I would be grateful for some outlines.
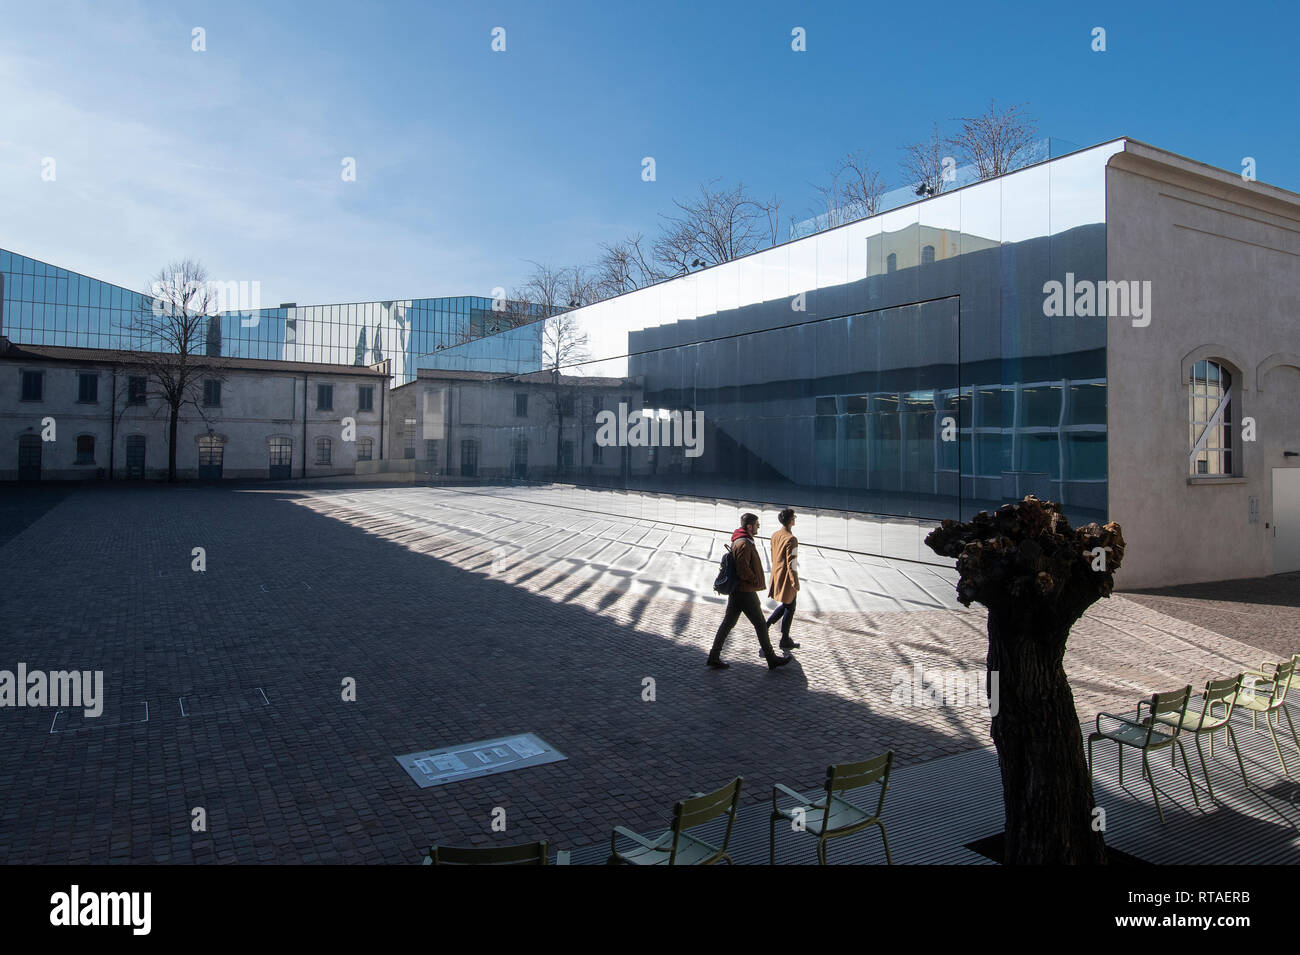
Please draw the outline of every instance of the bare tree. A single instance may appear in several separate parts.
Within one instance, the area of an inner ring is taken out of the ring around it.
[[[719,189],[715,179],[700,185],[698,197],[686,201],[674,200],[682,215],[667,217],[661,234],[654,244],[654,255],[674,274],[684,273],[700,265],[718,264],[767,247],[776,242],[779,228],[779,201],[776,197],[763,202],[748,195],[742,182],[732,189]]]
[[[209,345],[210,323],[217,321],[217,300],[203,264],[187,258],[172,263],[158,273],[135,311],[128,319],[127,330],[136,353],[130,365],[146,380],[144,396],[128,394],[127,399],[156,397],[168,411],[168,481],[176,481],[177,438],[179,417],[184,406],[191,405],[204,418],[201,402],[204,377],[223,378],[205,358],[205,348]],[[126,381],[129,392],[130,375]]]
[[[593,270],[586,266],[579,265],[562,270],[563,283],[561,287],[563,294],[563,306],[572,309],[592,304],[600,299],[597,276]]]
[[[569,281],[566,268],[530,261],[534,267],[533,271],[515,293],[518,300],[529,303],[542,311],[542,318],[548,318],[562,311],[566,308]]]
[[[991,98],[987,112],[979,116],[959,118],[962,125],[961,131],[946,142],[962,163],[974,165],[981,180],[1001,175],[1016,168],[1038,136],[1036,122],[1022,112],[1023,104],[1015,104],[1000,112]]]
[[[564,472],[563,449],[565,420],[574,416],[574,396],[576,389],[566,389],[561,379],[566,369],[571,369],[590,358],[588,337],[579,319],[572,314],[562,313],[547,319],[542,327],[543,367],[551,373],[552,385],[549,404],[552,415],[557,422],[556,455],[556,474]]]
[[[595,265],[595,290],[599,298],[608,298],[648,286],[668,277],[656,261],[652,250],[643,247],[644,235],[637,233],[622,241],[612,244],[601,244],[602,253]]]
[[[955,169],[956,159],[949,154],[950,142],[940,137],[936,122],[930,136],[924,140],[901,146],[904,155],[900,163],[903,172],[908,181],[915,184],[918,195],[936,195],[944,191],[947,184],[944,176],[946,159]]]
[[[826,229],[875,214],[878,210],[880,198],[884,191],[880,173],[872,167],[867,152],[859,150],[845,155],[832,173],[829,182],[814,187],[822,198],[827,219]]]

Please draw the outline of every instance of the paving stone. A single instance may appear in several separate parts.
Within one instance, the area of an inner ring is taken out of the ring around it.
[[[987,743],[987,713],[975,706],[903,707],[892,699],[899,674],[978,672],[987,650],[983,611],[955,604],[950,569],[819,551],[811,538],[800,538],[806,585],[795,620],[796,662],[773,674],[758,657],[753,632],[743,620],[728,641],[724,673],[703,666],[724,603],[709,589],[723,537],[624,516],[601,518],[527,497],[429,488],[178,488],[116,485],[43,496],[0,540],[0,668],[103,670],[106,702],[148,701],[148,722],[50,734],[52,712],[0,709],[0,863],[134,862],[418,862],[429,844],[486,844],[548,838],[557,849],[601,842],[614,824],[657,831],[678,798],[742,774],[746,805],[769,799],[774,781],[806,787],[821,781],[826,764],[894,749],[904,766]],[[1296,634],[1298,575],[1268,584],[1214,585],[1215,615],[1200,615],[1195,593],[1119,596],[1096,604],[1074,629],[1066,659],[1080,715],[1130,706],[1141,696],[1256,665]],[[526,731],[536,732],[567,760],[421,791],[392,758],[398,754]],[[188,695],[210,704],[185,717],[176,701]],[[207,572],[191,571],[192,548],[206,548]],[[190,831],[195,807],[206,808],[208,832]],[[492,809],[507,809],[507,832],[492,832]],[[655,701],[641,699],[647,675],[655,679]],[[344,680],[355,680],[356,702],[343,701]],[[259,686],[271,705],[248,705]]]

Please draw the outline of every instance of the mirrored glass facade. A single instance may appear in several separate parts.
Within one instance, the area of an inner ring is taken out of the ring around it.
[[[442,298],[230,311],[211,317],[201,346],[207,355],[349,365],[368,365],[390,359],[394,385],[413,380],[417,357],[507,327],[501,311],[494,311],[492,298],[466,296]],[[151,305],[147,296],[9,251],[0,250],[1,306],[0,333],[16,343],[100,349],[155,350],[157,346],[140,334],[137,316]],[[249,300],[247,283],[241,288],[223,289],[228,301]]]
[[[487,393],[524,385],[523,376],[552,368],[556,332],[579,344],[583,359],[559,363],[564,377],[622,381],[647,419],[702,415],[703,441],[695,455],[676,447],[641,448],[631,428],[610,448],[594,439],[609,402],[578,401],[579,414],[532,422],[481,419],[475,428],[510,432],[489,444],[519,449],[522,437],[549,461],[573,463],[556,469],[564,482],[680,495],[862,512],[919,520],[960,519],[1031,493],[1060,501],[1073,521],[1106,519],[1106,318],[1049,317],[1043,302],[1048,281],[1100,282],[1106,279],[1105,166],[1123,145],[1118,141],[1058,158],[564,314],[567,332],[552,318],[419,358],[419,367],[436,371],[492,373],[457,389],[484,391],[476,406],[495,400]]]

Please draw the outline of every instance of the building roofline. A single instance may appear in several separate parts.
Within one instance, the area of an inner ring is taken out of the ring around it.
[[[395,391],[422,381],[440,380],[459,381],[504,382],[547,385],[554,383],[550,372],[545,370],[515,374],[471,370],[418,368],[415,380],[398,386]],[[596,387],[635,387],[636,383],[631,378],[567,375],[560,375],[560,383],[564,385],[586,385]]]
[[[1111,157],[1110,163],[1114,163],[1117,157],[1124,156],[1161,165],[1188,175],[1211,181],[1223,186],[1244,190],[1252,194],[1292,205],[1300,205],[1300,194],[1257,180],[1245,181],[1239,172],[1232,172],[1131,138],[1125,137],[1123,151]],[[1119,166],[1126,165],[1122,159]]]
[[[436,301],[463,299],[481,299],[492,301],[492,295],[445,295],[444,296],[398,297],[358,301],[294,304],[293,308],[318,308],[401,302]],[[98,277],[53,263],[41,258],[1,245],[0,250],[56,268],[73,275],[102,283],[132,294],[146,296],[147,293]],[[246,310],[230,310],[218,314],[227,315],[239,315],[251,312],[274,311],[279,309],[278,305]],[[517,304],[525,304],[512,299],[505,300]]]
[[[133,365],[142,364],[141,356],[147,356],[149,361],[157,361],[157,356],[169,353],[105,349],[90,349],[67,346],[31,345],[9,342],[7,348],[0,352],[0,359],[15,361],[79,362],[86,364]],[[217,369],[292,372],[361,376],[387,380],[390,374],[367,365],[343,365],[272,359],[260,359],[220,356],[192,355],[191,359],[196,367],[202,366]]]

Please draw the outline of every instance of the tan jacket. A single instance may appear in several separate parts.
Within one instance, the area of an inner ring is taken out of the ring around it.
[[[771,541],[772,563],[772,578],[769,597],[787,604],[793,602],[800,587],[797,569],[796,553],[798,541],[791,532],[783,528],[773,534]]]
[[[746,537],[739,537],[731,543],[731,550],[736,567],[739,582],[736,592],[761,592],[765,587],[765,577],[761,558],[753,541]]]

